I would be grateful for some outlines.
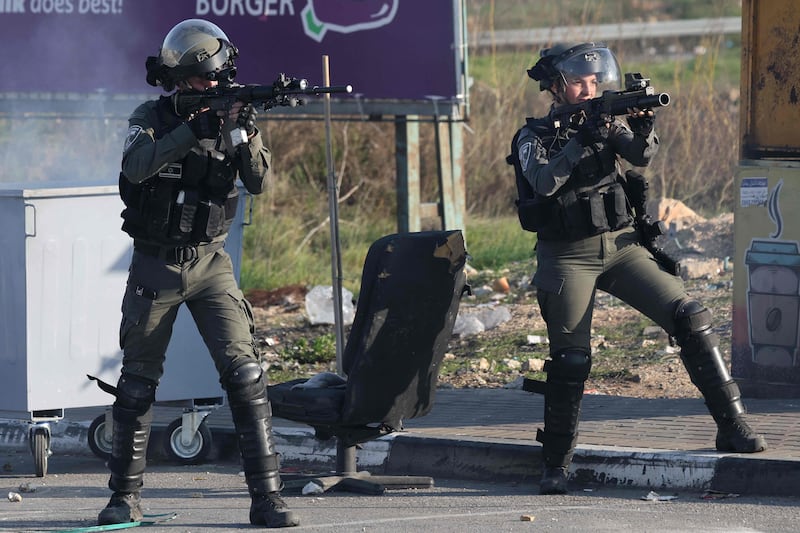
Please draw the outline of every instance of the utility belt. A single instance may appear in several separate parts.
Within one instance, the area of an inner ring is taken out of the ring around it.
[[[134,241],[134,251],[157,258],[164,261],[169,264],[180,264],[198,259],[215,252],[224,247],[224,241],[191,245],[179,246],[175,247],[150,244]]]
[[[536,232],[539,240],[576,240],[620,229],[630,225],[633,220],[623,187],[617,182],[602,188],[584,191],[567,190],[556,197],[537,202],[519,203],[520,219],[525,221],[524,228]]]

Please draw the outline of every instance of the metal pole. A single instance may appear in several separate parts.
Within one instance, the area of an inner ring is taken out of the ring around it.
[[[327,179],[329,206],[331,246],[331,260],[335,330],[337,371],[340,375],[344,376],[343,363],[344,332],[343,327],[342,304],[342,270],[340,252],[340,244],[338,230],[338,193],[332,152],[330,94],[326,93],[324,97],[324,108],[326,141]],[[353,474],[356,470],[356,450],[354,446],[346,447],[337,439],[337,446],[336,469],[338,474]],[[330,86],[329,57],[323,54],[323,86]]]
[[[329,206],[331,249],[331,261],[333,296],[337,370],[338,374],[343,375],[343,364],[342,359],[344,342],[342,308],[342,270],[340,252],[340,243],[338,229],[338,193],[332,151],[331,126],[331,110],[330,93],[325,93],[324,98],[324,108],[326,143],[327,181]],[[323,85],[326,87],[330,86],[329,57],[323,54],[322,58],[323,74]]]

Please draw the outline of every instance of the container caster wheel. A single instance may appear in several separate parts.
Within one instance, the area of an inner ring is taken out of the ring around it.
[[[111,430],[112,425],[109,419],[111,418],[108,414],[104,414],[95,418],[89,427],[88,434],[88,445],[92,452],[99,458],[107,461],[111,456],[112,450],[113,434]]]
[[[193,435],[185,435],[184,426],[184,419],[175,419],[167,428],[165,434],[164,448],[166,453],[169,458],[182,464],[197,464],[203,462],[208,456],[211,450],[212,442],[212,435],[204,421],[200,423]]]
[[[43,424],[31,427],[29,433],[29,442],[33,457],[36,475],[38,477],[46,477],[49,457],[52,453],[50,449],[50,445],[51,437],[49,425]]]

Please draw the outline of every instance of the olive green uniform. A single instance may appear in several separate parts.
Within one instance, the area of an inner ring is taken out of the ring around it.
[[[125,227],[134,237],[134,252],[124,301],[120,339],[124,354],[122,372],[158,382],[163,371],[163,361],[179,306],[186,302],[221,375],[241,358],[258,358],[252,339],[253,323],[251,310],[236,283],[230,257],[222,246],[238,204],[235,180],[240,177],[248,191],[254,194],[262,192],[264,181],[268,177],[271,155],[257,132],[242,149],[249,150],[249,158],[237,158],[225,155],[217,139],[197,139],[189,126],[169,111],[170,97],[163,97],[160,101],[146,103],[136,108],[129,121],[129,132],[121,168],[125,179],[135,185],[154,180],[176,185],[162,189],[174,195],[181,191],[196,190],[197,204],[202,205],[207,196],[215,196],[222,208],[214,219],[223,219],[217,226],[219,234],[198,236],[195,232],[156,234],[147,223],[128,222],[148,213],[134,213],[127,217]],[[174,227],[179,212],[175,207],[176,198],[168,198],[170,213],[162,227]],[[174,177],[175,172],[182,172],[181,177]]]
[[[618,119],[610,126],[606,142],[583,148],[573,136],[562,136],[539,123],[541,135],[526,127],[517,140],[521,158],[529,154],[523,162],[523,172],[536,193],[545,198],[551,198],[576,181],[581,182],[575,216],[553,216],[557,221],[583,219],[569,228],[542,228],[537,244],[538,268],[533,278],[543,316],[547,322],[551,351],[555,353],[568,348],[578,348],[590,353],[590,334],[595,292],[599,289],[618,297],[646,315],[670,334],[674,332],[673,312],[677,303],[687,297],[682,281],[659,266],[649,251],[642,246],[639,232],[632,226],[633,218],[627,211],[616,223],[600,230],[585,219],[612,218],[603,204],[602,213],[591,213],[582,199],[595,194],[607,195],[621,174],[617,154],[639,166],[646,166],[658,150],[658,138],[653,130],[646,135],[635,134]],[[597,170],[597,160],[603,161],[604,166]]]
[[[112,454],[108,462],[112,499],[97,519],[101,525],[141,520],[140,497],[156,392],[163,370],[165,355],[180,306],[186,304],[211,355],[225,389],[238,438],[245,477],[251,497],[250,523],[278,527],[297,525],[297,521],[280,497],[279,463],[271,428],[271,409],[266,394],[267,381],[253,339],[254,323],[251,309],[236,282],[230,256],[224,251],[224,242],[238,206],[237,177],[251,194],[260,194],[269,172],[270,154],[257,130],[231,154],[223,150],[219,134],[219,118],[207,114],[207,127],[194,129],[174,112],[172,95],[140,105],[130,117],[120,176],[120,192],[125,204],[123,228],[134,239],[134,251],[122,307],[120,342],[123,351],[122,372],[114,394]]]
[[[713,332],[710,312],[687,295],[682,280],[666,269],[642,243],[641,220],[634,221],[628,191],[632,189],[621,172],[620,157],[635,166],[647,166],[658,149],[658,139],[650,122],[633,129],[619,120],[583,139],[580,131],[558,127],[551,116],[528,120],[515,137],[509,162],[516,165],[520,220],[526,230],[537,231],[537,267],[533,280],[550,342],[550,359],[545,363],[546,382],[530,382],[528,390],[545,394],[544,430],[538,431],[545,468],[540,487],[541,494],[566,493],[566,475],[577,441],[577,430],[585,382],[591,371],[591,329],[596,290],[603,290],[634,307],[663,328],[681,347],[681,357],[694,384],[700,389],[719,428],[716,444],[721,451],[751,452],[766,449],[764,438],[752,432],[741,417],[744,411],[739,392],[722,359],[717,335]]]

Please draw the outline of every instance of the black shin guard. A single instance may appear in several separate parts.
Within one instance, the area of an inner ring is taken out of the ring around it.
[[[737,418],[745,412],[738,387],[731,377],[719,349],[719,337],[712,331],[711,312],[695,301],[681,302],[676,311],[676,336],[681,349],[680,356],[693,384],[699,389],[711,414],[715,420]]]
[[[122,375],[116,390],[117,398],[112,408],[113,424],[112,451],[108,464],[111,475],[108,485],[110,489],[116,493],[136,493],[142,488],[143,476],[146,466],[146,455],[152,420],[151,406],[155,399],[156,383],[136,376]]]
[[[554,354],[552,360],[545,362],[546,381],[539,392],[543,392],[545,396],[544,430],[537,430],[536,440],[542,443],[543,460],[546,468],[568,468],[571,463],[577,440],[581,404],[584,390],[584,384],[589,375],[591,367],[591,356],[583,350],[570,349]]]
[[[255,361],[248,361],[225,373],[223,382],[228,398],[242,458],[243,468],[251,496],[262,495],[281,490],[281,482],[279,474],[279,464],[273,438],[271,409],[266,392],[266,380],[260,367]]]

